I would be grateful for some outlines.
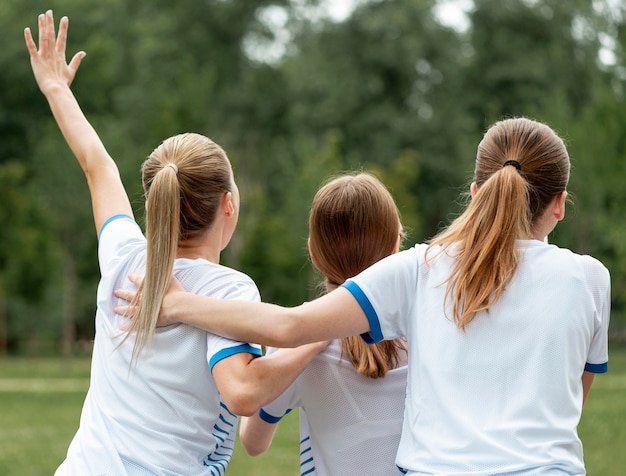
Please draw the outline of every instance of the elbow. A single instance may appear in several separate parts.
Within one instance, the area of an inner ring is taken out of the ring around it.
[[[263,446],[254,441],[251,441],[246,438],[241,437],[240,439],[243,447],[248,455],[254,457],[259,455],[266,451],[267,447],[263,447]]]
[[[224,402],[230,411],[238,416],[249,417],[257,414],[261,406],[261,403],[258,396],[249,394],[248,395],[244,390],[236,395],[231,396],[230,398],[223,398]]]
[[[254,457],[260,455],[268,449],[272,441],[275,429],[275,424],[269,427],[256,416],[249,419],[244,419],[242,420],[239,432],[240,441],[247,454]],[[252,429],[250,429],[250,422],[252,422]]]

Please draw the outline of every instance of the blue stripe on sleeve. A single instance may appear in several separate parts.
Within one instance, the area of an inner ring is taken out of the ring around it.
[[[209,365],[212,372],[212,370],[214,365],[220,361],[233,355],[240,353],[248,353],[258,357],[263,355],[261,349],[254,347],[249,344],[241,344],[236,346],[223,349],[213,355],[209,361]]]
[[[383,336],[378,317],[371,303],[365,294],[354,281],[348,280],[341,286],[348,290],[358,302],[365,314],[370,325],[370,332],[361,334],[361,338],[368,344],[371,344],[379,342],[383,340]]]
[[[99,241],[103,231],[108,224],[115,220],[120,219],[126,219],[130,220],[134,222],[135,221],[133,217],[125,214],[120,214],[112,216],[105,221],[101,228],[98,237]]]
[[[259,411],[259,417],[264,421],[267,423],[272,424],[276,424],[283,418],[281,417],[276,417],[267,413],[262,407]],[[292,410],[288,410],[285,414],[285,415],[291,411]]]
[[[607,362],[600,364],[596,364],[586,363],[584,370],[588,372],[589,372],[597,374],[606,373],[608,370],[608,362]]]

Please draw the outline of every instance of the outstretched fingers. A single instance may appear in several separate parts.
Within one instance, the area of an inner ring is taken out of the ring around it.
[[[59,29],[58,34],[56,38],[55,48],[57,53],[65,54],[67,39],[68,24],[69,22],[68,18],[65,16],[60,19],[59,25]],[[52,27],[54,30],[54,23],[52,23]]]
[[[52,10],[48,10],[45,14],[41,14],[38,18],[39,32],[39,53],[45,56],[49,56],[54,53],[55,37],[55,33],[54,20]]]
[[[24,31],[25,40],[27,48],[31,57],[36,57],[39,53],[38,44],[40,48],[43,48],[46,43],[45,25],[46,23],[46,14],[40,14],[38,17],[38,43],[35,42],[30,28],[26,27]]]
[[[38,85],[44,94],[56,84],[61,83],[70,86],[86,53],[82,51],[75,54],[68,65],[66,58],[67,33],[69,21],[67,17],[63,17],[59,23],[58,36],[55,32],[54,19],[51,9],[45,13],[38,16],[39,40],[38,46],[35,42],[30,28],[25,28],[24,33],[26,45],[30,55],[32,68]]]
[[[37,54],[37,47],[35,43],[33,38],[32,33],[29,27],[24,28],[24,36],[26,44],[29,54],[31,57]]]
[[[86,53],[81,51],[81,52],[76,53],[73,57],[68,66],[68,68],[70,75],[70,84],[73,79],[74,78],[83,58],[86,56]]]

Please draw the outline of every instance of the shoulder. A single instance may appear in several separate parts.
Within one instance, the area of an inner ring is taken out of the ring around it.
[[[423,262],[427,244],[418,244],[411,247],[388,256],[379,261],[370,267],[374,269],[379,268],[392,268],[397,269],[401,268],[414,270],[419,267]]]
[[[205,260],[196,260],[180,259],[176,261],[175,274],[185,288],[194,293],[225,299],[260,301],[260,294],[257,286],[251,277],[240,271],[219,264],[211,263]]]
[[[131,216],[127,215],[115,215],[106,220],[102,226],[98,238],[98,254],[101,266],[105,266],[123,256],[128,256],[134,254],[137,250],[145,247],[145,238],[139,226]]]
[[[98,239],[100,243],[104,240],[113,241],[126,240],[129,238],[138,238],[145,242],[145,238],[139,226],[133,217],[125,214],[118,214],[110,217],[104,222],[99,232]]]
[[[105,230],[109,230],[113,229],[116,230],[122,228],[129,228],[140,229],[133,217],[129,215],[123,214],[118,214],[110,217],[106,219],[99,231],[99,238],[101,238]]]
[[[610,282],[610,273],[604,264],[597,259],[591,256],[587,255],[578,255],[582,265],[588,273],[594,276],[598,279],[606,282]]]
[[[610,275],[609,271],[603,263],[597,259],[589,255],[576,253],[566,248],[562,248],[551,245],[549,249],[553,252],[553,256],[558,256],[558,261],[564,264],[568,262],[580,268],[588,279],[589,280],[600,283],[609,283],[610,279]]]
[[[217,271],[220,276],[222,280],[229,283],[230,286],[239,287],[251,288],[258,289],[256,284],[252,278],[244,272],[222,265],[218,265]]]
[[[530,259],[539,264],[545,275],[549,275],[554,277],[555,282],[559,282],[562,286],[572,289],[582,289],[576,286],[581,285],[603,299],[610,293],[610,273],[606,266],[599,260],[589,255],[579,254],[569,249],[558,247],[554,245],[546,245],[540,244],[528,249],[534,255]]]

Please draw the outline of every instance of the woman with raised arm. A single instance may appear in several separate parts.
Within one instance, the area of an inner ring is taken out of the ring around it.
[[[333,341],[315,358],[298,378],[277,400],[263,407],[259,414],[242,420],[240,431],[241,442],[250,455],[258,455],[268,448],[281,418],[295,408],[300,407],[301,464],[299,473],[314,476],[360,474],[385,475],[400,474],[394,463],[401,433],[407,373],[407,357],[404,339],[395,339],[368,345],[358,335]],[[331,291],[375,262],[398,251],[402,232],[398,210],[391,195],[384,185],[369,173],[339,176],[323,186],[314,197],[309,222],[309,251],[312,265],[324,275],[326,292]],[[277,356],[287,351],[283,349],[269,349]]]
[[[607,269],[594,258],[548,244],[544,240],[564,216],[570,163],[564,142],[547,125],[524,118],[511,118],[496,123],[487,131],[478,147],[470,203],[459,217],[428,244],[420,244],[382,260],[327,295],[292,309],[268,304],[218,300],[191,295],[172,282],[161,309],[160,324],[183,321],[229,337],[282,347],[364,333],[371,342],[405,336],[409,354],[409,373],[405,414],[397,464],[409,475],[504,475],[585,474],[582,446],[576,430],[594,375],[608,370],[608,328],[610,308],[610,277]],[[131,298],[134,293],[119,290],[117,295]]]
[[[279,358],[261,357],[261,347],[219,337],[184,324],[155,330],[161,300],[173,273],[189,292],[226,299],[259,301],[258,289],[248,276],[219,264],[220,254],[230,241],[238,220],[239,194],[228,158],[222,148],[201,134],[185,133],[168,138],[151,153],[141,168],[146,201],[146,237],[136,223],[116,165],[82,112],[69,87],[85,54],[80,51],[66,64],[65,53],[68,19],[62,17],[57,37],[51,10],[39,16],[39,48],[27,27],[24,34],[35,78],[64,136],[86,176],[90,190],[98,242],[98,257],[102,275],[97,294],[96,328],[90,384],[81,415],[80,426],[71,443],[66,458],[57,470],[56,475],[223,475],[232,455],[239,415],[250,415],[277,397],[327,343],[304,346]],[[113,296],[113,289],[130,284],[126,279],[129,272],[146,273],[141,296],[135,303],[138,313],[131,323],[113,312],[118,299]]]

